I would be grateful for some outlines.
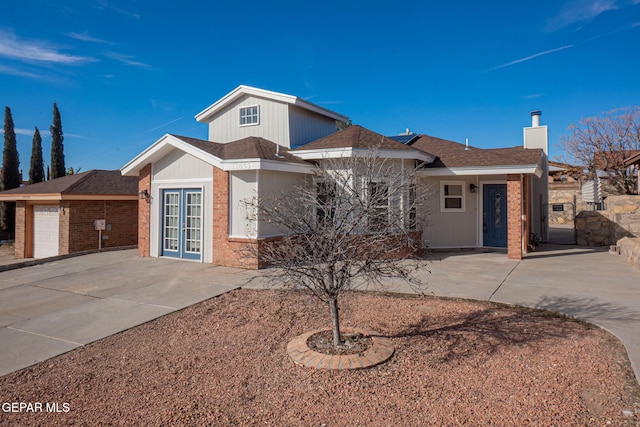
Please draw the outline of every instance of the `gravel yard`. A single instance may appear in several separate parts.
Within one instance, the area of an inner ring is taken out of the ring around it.
[[[342,325],[370,328],[390,337],[397,351],[389,361],[371,369],[352,371],[320,371],[295,365],[286,352],[287,341],[304,332],[329,326],[328,310],[306,294],[265,290],[237,290],[193,306],[23,370],[0,378],[0,425],[85,425],[354,426],[490,425],[581,426],[640,426],[640,388],[632,373],[623,346],[609,333],[587,324],[538,311],[488,303],[426,297],[355,293],[343,299],[341,307]],[[20,413],[10,411],[21,403],[27,405]]]

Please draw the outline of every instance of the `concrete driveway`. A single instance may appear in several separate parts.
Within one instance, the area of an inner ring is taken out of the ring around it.
[[[261,288],[260,272],[243,270],[169,259],[139,258],[135,249],[86,255],[0,273],[0,375],[6,374],[96,340],[239,287]],[[432,254],[433,263],[419,275],[428,286],[425,292],[436,295],[509,303],[552,310],[592,322],[605,328],[621,339],[627,349],[636,377],[640,380],[640,272],[625,262],[620,256],[609,254],[606,250],[572,246],[547,246],[519,261],[509,260],[504,253],[468,251]],[[389,284],[396,292],[413,292],[406,284],[398,282]]]
[[[84,255],[8,271],[0,272],[0,376],[31,365],[81,346],[239,287],[255,273],[203,264],[168,259],[138,258],[136,249]]]

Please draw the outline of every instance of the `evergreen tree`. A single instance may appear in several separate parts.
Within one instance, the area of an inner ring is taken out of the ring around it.
[[[0,191],[9,190],[20,186],[19,155],[18,156],[16,137],[11,111],[9,107],[5,107],[4,132],[4,146],[3,153],[2,174],[0,182]],[[13,234],[15,226],[15,202],[3,202],[0,208],[0,228]]]
[[[66,174],[63,140],[64,140],[60,115],[57,105],[54,101],[53,108],[53,122],[50,129],[52,139],[51,146],[51,174],[50,178],[53,179],[67,175]]]
[[[42,141],[39,129],[35,126],[35,130],[32,143],[31,158],[30,162],[29,179],[30,184],[41,182],[45,179],[44,173],[44,169],[42,147]]]

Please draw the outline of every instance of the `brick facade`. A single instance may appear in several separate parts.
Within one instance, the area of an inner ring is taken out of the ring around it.
[[[258,259],[258,251],[259,241],[255,239],[247,239],[229,238],[229,173],[213,166],[213,214],[212,223],[213,236],[212,240],[213,252],[213,264],[252,269],[256,269],[260,267]]]
[[[137,203],[138,213],[138,253],[140,257],[150,257],[150,231],[151,209],[151,201],[147,200],[139,199]],[[145,190],[150,193],[151,191],[151,163],[149,163],[140,171],[139,176],[138,190],[140,192]]]
[[[15,220],[15,241],[14,245],[15,253],[15,258],[22,259],[28,257],[27,250],[27,206],[25,201],[16,201]]]
[[[507,244],[508,258],[519,260],[523,258],[523,220],[522,216],[526,213],[523,209],[523,183],[520,175],[511,174],[507,176],[507,192],[508,240]]]

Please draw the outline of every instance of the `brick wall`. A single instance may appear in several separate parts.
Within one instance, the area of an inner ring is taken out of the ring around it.
[[[212,226],[213,234],[213,264],[252,269],[256,269],[260,267],[258,260],[258,248],[259,242],[254,239],[245,239],[229,238],[229,173],[213,166],[213,222]]]
[[[27,207],[25,201],[16,201],[15,220],[15,230],[14,257],[20,259],[26,258],[27,242]]]
[[[138,237],[137,241],[138,247],[138,253],[140,257],[146,257],[150,256],[150,225],[151,201],[139,199],[138,202]],[[147,190],[149,193],[151,190],[151,164],[149,163],[139,172],[139,182],[138,187],[139,191]]]
[[[511,174],[507,176],[507,199],[508,233],[508,240],[507,247],[509,259],[515,259],[519,260],[523,258],[522,243],[522,229],[521,216],[523,211],[522,198],[522,184],[520,175]]]
[[[102,248],[129,246],[136,245],[138,240],[137,231],[137,218],[138,200],[97,200],[93,201],[69,201],[67,220],[61,219],[61,228],[64,221],[68,222],[68,239],[65,235],[67,252],[60,252],[60,254],[96,249],[100,246],[100,234],[95,228],[94,221],[98,219],[105,219],[107,227],[102,233]]]
[[[65,255],[71,253],[70,248],[70,221],[71,217],[70,206],[70,201],[61,201],[59,206],[63,208],[58,210],[59,222],[59,244],[58,255]]]

